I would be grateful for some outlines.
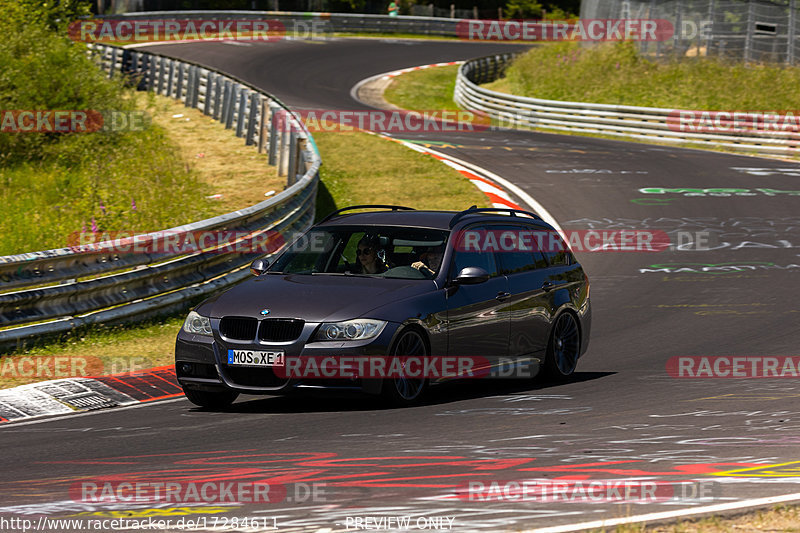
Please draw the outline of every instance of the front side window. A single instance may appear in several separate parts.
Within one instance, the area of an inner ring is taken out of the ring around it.
[[[459,232],[455,239],[455,249],[452,272],[454,278],[462,269],[468,267],[480,267],[489,273],[491,277],[497,276],[498,272],[495,257],[496,246],[492,246],[491,239],[492,228],[484,227],[471,227]],[[488,234],[489,239],[485,238]]]

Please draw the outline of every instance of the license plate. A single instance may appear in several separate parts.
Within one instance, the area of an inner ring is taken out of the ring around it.
[[[227,364],[233,366],[249,366],[260,367],[285,366],[283,351],[261,351],[239,350],[229,349]]]

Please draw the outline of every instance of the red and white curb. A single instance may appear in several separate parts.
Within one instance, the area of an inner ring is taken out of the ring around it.
[[[378,76],[379,79],[385,80],[390,79],[405,73],[436,67],[451,66],[456,65],[460,65],[464,63],[464,61],[453,61],[451,62],[447,62],[424,65],[406,68],[389,72],[383,74]]]
[[[457,171],[468,179],[474,185],[486,195],[494,207],[524,210],[525,209],[513,201],[511,197],[507,192],[492,181],[480,175],[458,162],[454,161],[449,157],[439,153],[417,145],[403,141],[397,141],[416,151],[427,154],[431,156]]]
[[[392,138],[386,135],[373,132],[367,132],[401,144],[415,151],[429,155],[456,170],[466,177],[488,197],[494,207],[528,210],[534,212],[550,225],[569,243],[568,237],[554,217],[546,210],[544,206],[518,186],[492,172],[473,164],[437,151],[405,141]],[[511,191],[524,204],[529,207],[523,207],[513,201],[510,195],[507,191]]]
[[[146,369],[140,372],[91,377],[67,378],[27,384],[8,389],[0,390],[0,424],[56,415],[71,414],[113,407],[120,407],[182,396],[183,392],[175,379],[174,365]]]

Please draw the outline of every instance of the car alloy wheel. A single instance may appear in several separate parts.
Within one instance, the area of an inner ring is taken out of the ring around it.
[[[545,365],[545,369],[548,376],[555,379],[564,378],[573,374],[576,367],[580,349],[580,333],[576,319],[572,313],[566,312],[558,316],[552,330],[550,342],[548,346]]]
[[[418,379],[404,376],[385,379],[382,388],[384,395],[391,404],[398,406],[411,405],[420,399],[427,385],[427,380],[423,377]],[[403,332],[396,342],[392,352],[392,356],[425,358],[428,354],[425,342],[421,334],[412,328]]]

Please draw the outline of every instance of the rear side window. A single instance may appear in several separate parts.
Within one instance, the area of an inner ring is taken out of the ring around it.
[[[576,262],[568,246],[558,232],[549,229],[542,240],[542,250],[550,266],[570,265]]]
[[[546,267],[547,263],[538,243],[537,235],[542,231],[528,226],[507,225],[509,226],[497,226],[494,231],[498,234],[496,241],[498,242],[498,257],[501,273],[508,275]]]

